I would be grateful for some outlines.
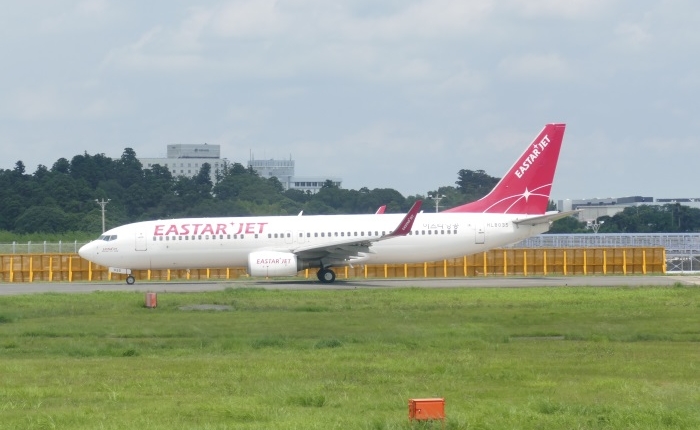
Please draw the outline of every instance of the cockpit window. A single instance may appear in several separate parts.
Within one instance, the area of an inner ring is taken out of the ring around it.
[[[97,239],[99,240],[108,241],[112,241],[117,239],[117,235],[102,235]]]

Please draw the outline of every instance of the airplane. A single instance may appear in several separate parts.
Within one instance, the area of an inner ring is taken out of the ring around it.
[[[134,284],[133,270],[182,269],[245,267],[250,277],[271,277],[294,276],[304,269],[317,268],[317,278],[323,283],[332,283],[337,278],[333,268],[365,264],[384,264],[415,263],[461,257],[514,243],[547,231],[552,222],[576,212],[547,212],[550,193],[565,129],[565,124],[554,123],[546,125],[488,195],[478,200],[436,213],[420,212],[422,202],[418,200],[406,214],[387,214],[381,207],[375,214],[353,215],[312,215],[191,218],[143,221],[113,228],[79,249],[79,255],[89,261],[109,268],[109,272],[126,274],[126,284]]]

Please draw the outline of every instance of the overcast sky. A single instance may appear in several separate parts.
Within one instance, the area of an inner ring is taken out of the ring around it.
[[[692,0],[371,0],[129,1],[123,0],[27,1],[6,3],[0,16],[0,168],[11,169],[19,159],[32,174],[40,163],[50,168],[57,159],[86,153],[118,158],[128,146],[140,157],[162,157],[168,144],[219,143],[222,157],[245,164],[252,152],[256,159],[294,158],[299,176],[339,176],[345,188],[393,188],[408,196],[455,183],[459,169],[483,170],[500,178],[547,122],[566,122],[567,128],[552,194],[553,199],[641,195],[657,197],[700,197],[697,174],[700,166],[700,6]]]

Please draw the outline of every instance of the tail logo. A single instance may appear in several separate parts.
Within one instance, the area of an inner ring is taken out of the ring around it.
[[[481,199],[449,209],[442,212],[498,213],[503,214],[507,213],[537,215],[546,213],[549,202],[549,197],[564,134],[565,124],[553,123],[545,125],[544,129],[532,140],[525,146],[524,150],[491,192]]]
[[[539,143],[534,143],[532,151],[530,153],[519,167],[517,167],[514,173],[519,179],[523,177],[524,173],[533,165],[535,161],[545,150],[550,142],[548,135],[545,135]]]

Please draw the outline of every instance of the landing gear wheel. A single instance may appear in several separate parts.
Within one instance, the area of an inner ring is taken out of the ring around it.
[[[335,281],[336,277],[336,275],[333,270],[329,269],[321,269],[317,272],[317,276],[319,280],[323,283],[331,283]]]
[[[128,275],[126,279],[126,283],[129,285],[133,285],[135,283],[135,279],[133,275]]]

